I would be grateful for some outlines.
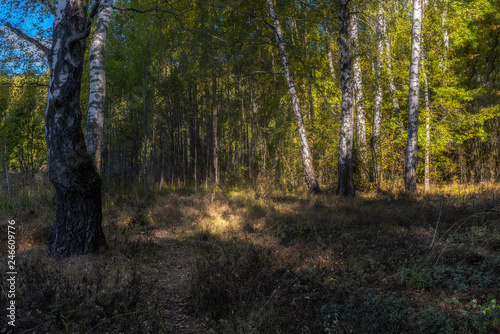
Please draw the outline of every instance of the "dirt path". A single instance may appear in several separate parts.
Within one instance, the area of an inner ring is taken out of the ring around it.
[[[162,307],[160,311],[162,318],[166,320],[170,329],[171,333],[187,334],[190,333],[212,333],[212,331],[203,319],[196,318],[192,311],[189,310],[188,301],[190,285],[190,278],[195,262],[195,258],[189,244],[183,243],[178,241],[179,234],[183,232],[181,227],[177,226],[156,230],[153,237],[149,239],[150,245],[148,246],[155,249],[153,258],[150,259],[146,258],[141,267],[141,276],[144,291],[150,291],[151,295],[143,297],[159,300]]]

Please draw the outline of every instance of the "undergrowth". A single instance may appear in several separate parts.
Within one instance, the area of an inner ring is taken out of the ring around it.
[[[300,191],[293,193],[268,187],[199,190],[189,189],[162,189],[153,193],[137,190],[106,193],[103,205],[103,224],[110,249],[97,254],[54,260],[45,253],[48,229],[54,216],[54,200],[50,188],[38,187],[11,199],[4,199],[0,212],[1,220],[16,219],[19,234],[18,243],[18,329],[30,332],[73,333],[394,333],[500,333],[500,309],[498,305],[500,280],[500,209],[496,195],[500,190],[497,185],[469,188],[452,186],[436,188],[433,193],[414,197],[398,192],[366,192],[353,199],[340,198],[330,193],[312,195]],[[6,245],[3,232],[1,244]],[[2,262],[1,275],[6,272]],[[0,324],[0,331],[8,328]]]

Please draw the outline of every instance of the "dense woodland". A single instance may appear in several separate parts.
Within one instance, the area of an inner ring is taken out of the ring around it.
[[[499,333],[500,309],[497,303],[500,269],[500,209],[498,199],[500,172],[500,0],[213,0],[209,1],[115,0],[0,0],[0,218],[19,220],[20,324],[20,329],[58,333],[101,333],[129,330],[140,333]],[[11,330],[0,322],[0,332]]]
[[[304,185],[300,143],[290,95],[267,4],[263,1],[194,3],[190,1],[167,3],[150,1],[128,2],[121,1],[113,11],[106,46],[106,86],[100,175],[106,185],[142,185],[147,189],[169,184],[198,186],[217,183],[230,184],[269,182],[292,188]],[[499,25],[498,1],[440,1],[436,0],[423,3],[420,63],[420,86],[417,173],[419,188],[426,184],[480,182],[498,180],[499,170]],[[411,49],[412,1],[362,1],[350,4],[356,27],[351,53],[356,84],[353,88],[355,102],[353,160],[355,187],[363,189],[377,184],[403,184],[408,127],[409,75]],[[327,1],[276,1],[276,13],[280,19],[282,36],[300,105],[317,179],[322,189],[337,188],[342,95],[339,56],[339,3]],[[47,167],[47,157],[44,139],[44,114],[48,77],[38,62],[27,64],[29,54],[15,49],[4,40],[3,61],[1,70],[2,170],[33,175]],[[89,61],[87,55],[80,102],[85,127],[89,102]]]

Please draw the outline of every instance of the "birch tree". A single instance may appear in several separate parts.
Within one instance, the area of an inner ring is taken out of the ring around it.
[[[336,83],[336,79],[335,68],[333,58],[333,52],[331,46],[331,41],[333,38],[332,33],[330,29],[327,21],[325,17],[323,20],[323,24],[322,25],[326,32],[328,37],[327,42],[326,48],[327,52],[327,60],[331,78],[332,78],[332,82]]]
[[[340,31],[338,41],[340,57],[340,63],[342,99],[341,127],[340,132],[338,167],[338,179],[337,194],[345,196],[355,196],[355,191],[353,179],[352,151],[353,145],[354,108],[353,83],[353,69],[351,59],[352,40],[351,36],[350,21],[349,0],[341,0],[341,6],[339,11]]]
[[[351,59],[353,71],[354,99],[354,104],[357,122],[356,127],[356,134],[357,158],[362,179],[367,180],[369,179],[367,164],[366,132],[365,107],[363,89],[361,67],[361,61],[359,53],[358,40],[357,15],[355,11],[349,15],[349,35],[351,47],[350,48]]]
[[[282,38],[282,34],[280,22],[275,9],[273,0],[267,0],[271,18],[273,19],[273,29],[284,69],[284,73],[287,83],[292,104],[294,115],[297,125],[297,131],[300,139],[302,160],[306,183],[310,192],[317,193],[321,191],[315,175],[312,156],[308,141],[299,99],[291,71],[285,44]]]
[[[421,59],[420,64],[423,77],[424,87],[425,118],[425,135],[424,158],[424,192],[427,193],[430,191],[430,140],[431,136],[430,133],[430,124],[431,118],[430,111],[429,88],[427,74],[425,64],[426,52],[422,46],[421,51]],[[426,0],[422,0],[422,20],[423,22],[427,3],[426,5]],[[423,34],[422,33],[421,41],[421,45],[423,46],[425,45],[424,40]]]
[[[101,166],[101,158],[103,131],[103,125],[105,104],[106,84],[105,53],[105,45],[111,18],[114,0],[103,0],[100,6],[92,39],[89,52],[90,58],[90,79],[89,102],[85,139],[87,150],[94,163],[97,172],[100,174]]]
[[[16,28],[10,30],[44,52],[48,60],[50,70],[50,74],[45,115],[45,131],[48,154],[49,178],[56,190],[56,217],[49,233],[49,252],[56,256],[86,253],[107,246],[102,228],[101,180],[86,149],[83,132],[81,126],[82,117],[80,109],[80,89],[86,45],[85,41],[90,31],[90,21],[97,13],[98,0],[89,13],[87,0],[76,0],[72,1],[58,0],[53,25],[53,34],[52,45],[48,47]]]
[[[384,15],[382,7],[382,2],[379,0],[378,5],[378,11],[376,19],[377,23],[376,33],[377,45],[377,52],[375,62],[375,66],[376,88],[374,96],[373,127],[373,132],[372,136],[374,171],[374,177],[377,187],[380,187],[382,180],[382,163],[381,154],[382,156],[381,148],[380,135],[382,123],[382,115],[381,111],[383,96],[383,90],[381,78],[384,37]]]
[[[417,156],[418,134],[419,95],[419,79],[421,38],[421,0],[413,0],[413,4],[411,50],[410,76],[409,83],[409,105],[408,128],[407,147],[405,165],[405,190],[412,193],[417,193],[416,176]]]
[[[431,116],[429,95],[429,91],[427,75],[425,68],[424,54],[422,54],[422,69],[424,81],[424,91],[425,113],[425,144],[424,153],[425,157],[424,168],[424,192],[430,192],[430,142],[431,138],[430,129],[430,124]]]

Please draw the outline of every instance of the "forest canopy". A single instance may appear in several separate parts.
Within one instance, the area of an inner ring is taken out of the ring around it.
[[[106,92],[103,127],[101,175],[106,185],[141,185],[148,189],[165,184],[188,185],[221,182],[225,184],[269,182],[292,188],[304,185],[304,170],[289,91],[266,1],[118,1],[114,3],[106,46]],[[423,3],[420,74],[420,99],[417,168],[417,182],[423,184],[427,178],[431,184],[495,180],[499,178],[500,50],[500,3],[496,0],[430,0]],[[361,87],[355,87],[355,104],[353,161],[354,185],[361,189],[377,183],[402,185],[407,136],[412,1],[384,1],[379,8],[377,1],[359,1],[351,4],[356,20],[357,42],[351,50],[351,57],[359,68]],[[339,1],[275,1],[275,8],[302,112],[317,179],[322,188],[335,188],[338,176],[338,159],[342,95],[339,49]],[[0,84],[0,135],[2,170],[32,175],[45,168],[47,161],[44,139],[44,104],[49,77],[45,61],[30,44],[17,39],[4,25],[0,38],[2,45]],[[42,42],[49,40],[52,28],[48,23],[55,7],[52,2],[32,3],[28,1],[14,3],[11,14],[3,13],[2,23],[26,28]],[[81,107],[85,127],[89,105],[89,38],[82,82]],[[375,131],[374,110],[379,108],[380,128]],[[377,107],[376,97],[380,86],[382,103]],[[381,148],[379,156],[373,154],[378,144]],[[377,21],[382,14],[383,24],[378,28]]]

